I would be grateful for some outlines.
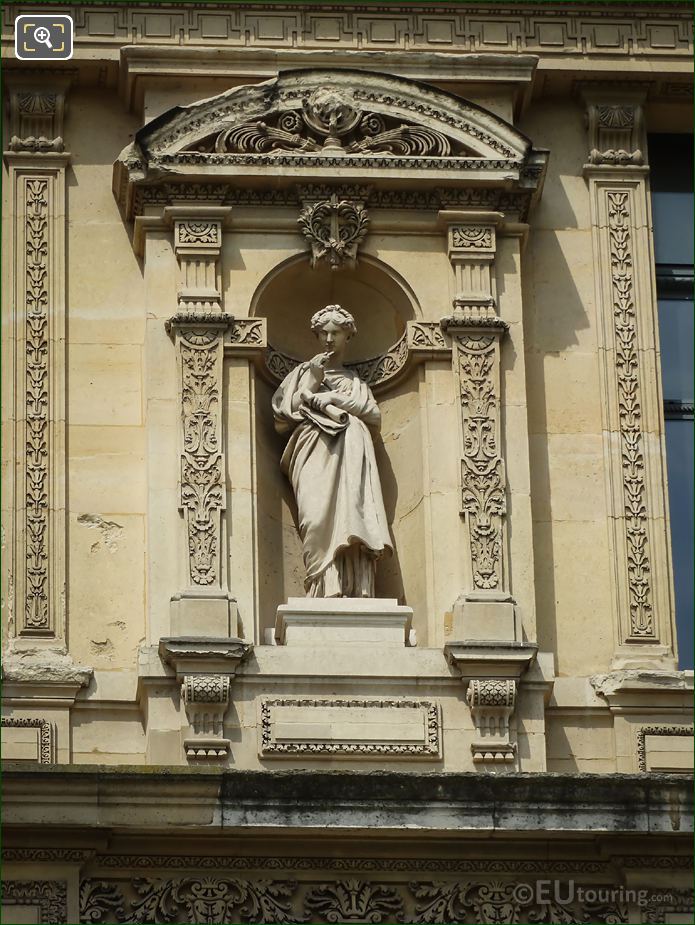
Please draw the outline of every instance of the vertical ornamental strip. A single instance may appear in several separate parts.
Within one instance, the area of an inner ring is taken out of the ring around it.
[[[70,158],[63,147],[62,122],[68,80],[55,79],[48,87],[30,76],[9,80],[10,142],[4,154],[13,199],[10,253],[13,265],[10,348],[14,354],[11,363],[13,378],[10,394],[14,395],[14,473],[12,495],[12,559],[7,596],[12,618],[12,635],[20,646],[24,640],[31,645],[42,638],[48,646],[64,647],[66,632],[65,551],[66,547],[65,492],[65,174]]]
[[[452,339],[454,370],[461,409],[461,511],[467,523],[469,558],[466,587],[462,596],[464,601],[509,601],[505,534],[505,470],[500,440],[500,343],[508,327],[496,314],[492,268],[496,247],[496,215],[473,215],[448,226],[448,253],[455,273],[456,289],[452,316],[442,319],[442,327]]]
[[[175,250],[180,269],[177,313],[167,322],[167,329],[176,342],[180,403],[180,504],[185,526],[185,587],[173,597],[172,630],[175,636],[188,635],[227,637],[236,634],[236,605],[227,591],[223,551],[222,514],[225,507],[225,465],[222,434],[222,374],[224,339],[233,319],[223,312],[219,266],[223,222],[230,209],[210,208],[203,214],[196,210],[172,207],[166,210],[165,217],[173,223]]]
[[[673,592],[671,587],[663,439],[663,419],[658,361],[657,315],[646,150],[642,112],[643,92],[591,87],[585,90],[589,133],[589,157],[584,172],[589,185],[596,270],[604,421],[604,453],[607,471],[607,496],[611,548],[616,577],[614,667],[673,667]]]

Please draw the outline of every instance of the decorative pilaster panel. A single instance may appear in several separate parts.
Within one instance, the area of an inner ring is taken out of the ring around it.
[[[607,476],[607,499],[615,581],[614,604],[615,608],[616,668],[634,664],[673,668],[673,606],[668,539],[665,468],[663,453],[663,418],[658,359],[657,311],[650,226],[648,170],[643,164],[645,148],[639,96],[587,90],[590,161],[585,168],[590,193],[596,272],[604,419],[604,447]]]
[[[186,581],[189,588],[222,590],[221,547],[221,513],[224,508],[224,456],[222,450],[222,425],[221,408],[224,337],[232,318],[222,313],[201,315],[180,313],[169,320],[169,330],[174,333],[177,350],[181,404],[181,423],[182,445],[180,464],[180,505],[186,521],[187,568]]]
[[[185,574],[183,591],[173,597],[172,634],[227,637],[236,634],[236,603],[228,593],[223,552],[222,515],[226,505],[226,476],[222,418],[223,363],[225,337],[234,319],[222,311],[219,259],[222,243],[222,226],[230,210],[226,208],[169,207],[164,210],[164,219],[173,225],[175,251],[179,265],[178,312],[166,323],[167,331],[175,338],[181,414],[180,449],[180,505],[185,527]]]
[[[472,591],[505,592],[503,519],[506,514],[504,462],[500,450],[499,379],[500,339],[506,328],[498,318],[494,327],[490,326],[483,330],[461,326],[456,318],[447,322],[447,329],[452,335],[455,369],[457,377],[462,419],[461,510],[466,517],[470,546]]]
[[[509,599],[505,563],[504,518],[506,514],[504,462],[501,453],[500,389],[500,341],[508,327],[496,314],[493,266],[496,247],[495,227],[498,216],[472,215],[469,220],[448,225],[448,251],[455,276],[454,312],[452,316],[442,319],[442,328],[451,337],[453,364],[461,410],[461,511],[467,523],[470,560],[468,586],[462,595],[501,601]]]
[[[10,151],[4,152],[12,195],[11,241],[9,247],[13,278],[10,343],[12,372],[14,477],[12,487],[12,557],[8,594],[12,623],[9,630],[16,641],[41,638],[61,648],[65,639],[65,237],[65,171],[70,155],[54,153],[62,150],[62,119],[66,81],[48,91],[28,79],[20,83],[10,83],[9,102],[11,126]]]

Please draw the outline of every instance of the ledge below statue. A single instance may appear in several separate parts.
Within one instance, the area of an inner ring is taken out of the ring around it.
[[[395,598],[289,598],[287,603],[278,607],[275,631],[275,640],[278,645],[297,646],[356,645],[371,645],[401,647],[409,645],[410,632],[413,612],[410,607],[399,605]]]

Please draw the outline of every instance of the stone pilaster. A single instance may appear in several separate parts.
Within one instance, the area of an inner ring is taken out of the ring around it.
[[[603,397],[604,445],[611,553],[613,558],[615,667],[674,667],[673,614],[663,432],[663,417],[658,354],[658,330],[646,148],[642,111],[644,92],[618,87],[590,87],[583,91],[588,113],[589,157],[584,172],[589,186],[596,271],[596,294]]]
[[[466,584],[455,605],[454,620],[458,630],[465,638],[516,639],[514,607],[509,592],[506,535],[506,492],[505,469],[501,448],[500,372],[500,345],[508,325],[497,315],[493,269],[496,247],[496,229],[500,216],[496,213],[472,213],[447,222],[448,252],[455,277],[455,292],[452,315],[441,320],[442,327],[451,339],[454,376],[461,409],[461,451],[460,510],[466,526],[468,558],[466,566]]]
[[[225,335],[234,320],[222,311],[219,262],[222,239],[222,224],[229,210],[215,208],[202,211],[188,208],[166,209],[165,218],[173,223],[175,252],[179,263],[178,311],[167,323],[167,329],[175,340],[181,414],[179,496],[184,525],[184,581],[182,590],[172,598],[172,633],[176,636],[189,635],[219,637],[235,637],[237,630],[237,611],[235,599],[228,593],[222,531],[222,513],[225,508],[225,461],[222,432],[223,355]]]

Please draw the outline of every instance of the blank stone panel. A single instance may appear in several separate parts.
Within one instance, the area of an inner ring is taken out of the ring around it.
[[[308,21],[307,33],[310,38],[316,41],[325,42],[335,42],[340,41],[344,31],[345,24],[343,19],[336,17],[310,17]]]

